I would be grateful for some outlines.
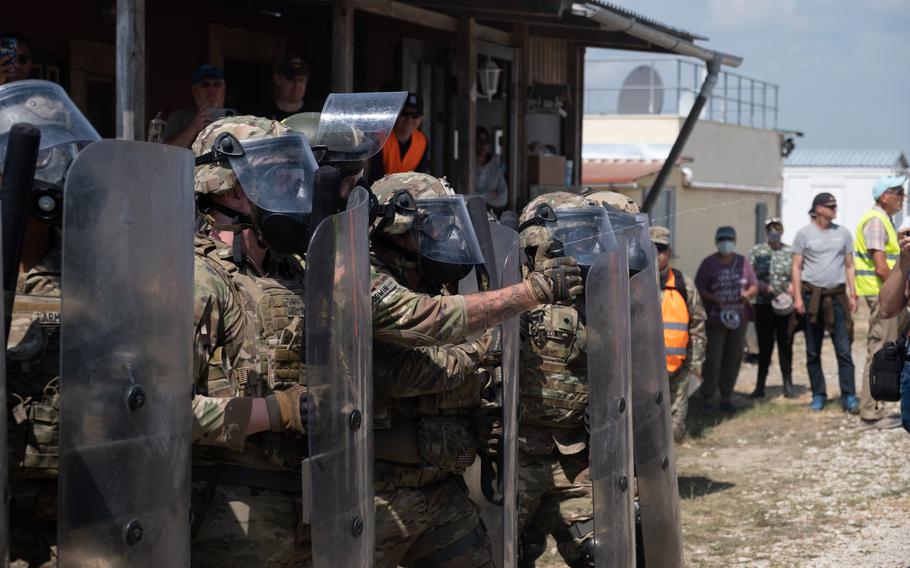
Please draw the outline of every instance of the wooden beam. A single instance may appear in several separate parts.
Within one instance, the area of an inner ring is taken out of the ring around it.
[[[584,48],[582,44],[569,42],[566,65],[569,72],[570,106],[568,110],[569,114],[565,121],[563,145],[567,159],[573,159],[572,176],[571,182],[574,186],[579,178],[578,174],[582,158],[582,138],[584,87]]]
[[[529,195],[528,191],[527,126],[528,98],[531,68],[530,63],[530,43],[529,26],[525,24],[519,24],[515,26],[514,37],[514,44],[518,52],[519,77],[515,102],[518,108],[517,117],[517,139],[513,142],[517,145],[518,167],[518,175],[513,182],[513,189],[510,196],[509,203],[510,210],[519,211],[527,203]]]
[[[458,33],[458,18],[445,14],[391,0],[353,0],[355,8],[366,12],[439,30],[448,32],[453,34]],[[511,33],[487,26],[479,26],[475,25],[478,38],[489,42],[507,45],[511,44]]]
[[[333,30],[332,39],[332,91],[337,92],[351,92],[353,88],[354,0],[333,0],[332,21]]]
[[[456,50],[457,68],[457,116],[458,150],[456,188],[460,194],[471,195],[475,194],[474,181],[474,159],[476,116],[475,87],[477,74],[476,22],[474,18],[463,17],[458,19],[457,45]]]
[[[116,130],[117,138],[129,140],[144,140],[145,124],[145,53],[146,49],[145,32],[145,0],[118,0],[116,18]]]

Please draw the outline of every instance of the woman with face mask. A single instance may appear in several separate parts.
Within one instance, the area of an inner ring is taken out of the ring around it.
[[[755,299],[754,307],[755,323],[759,349],[757,384],[750,398],[762,398],[765,394],[765,384],[776,339],[782,376],[783,394],[787,397],[793,396],[792,387],[792,336],[789,332],[791,315],[773,306],[772,302],[778,297],[778,306],[786,305],[786,298],[792,307],[792,299],[789,295],[793,252],[791,248],[782,242],[783,227],[780,217],[772,217],[765,222],[766,242],[757,244],[751,248],[748,257],[758,280],[758,294]]]
[[[717,229],[715,236],[717,251],[703,260],[696,274],[695,283],[703,300],[707,315],[706,329],[707,339],[706,357],[703,369],[703,383],[700,389],[705,408],[709,408],[711,400],[716,391],[720,391],[720,411],[731,412],[735,410],[731,399],[742,359],[747,324],[752,318],[751,302],[758,292],[758,283],[751,264],[745,257],[736,253],[736,233],[733,227],[725,226]]]

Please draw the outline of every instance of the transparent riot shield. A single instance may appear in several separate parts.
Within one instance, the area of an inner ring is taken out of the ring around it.
[[[389,136],[407,97],[407,92],[373,92],[369,93],[333,93],[329,95],[322,109],[313,145],[314,149],[325,148],[326,155],[319,160],[321,164],[323,159],[334,162],[341,161],[365,160],[379,152]]]
[[[69,171],[64,191],[61,345],[60,456],[58,538],[60,567],[177,567],[189,565],[190,484],[193,285],[193,154],[185,149],[142,142],[104,140],[92,144],[79,154]]]
[[[499,568],[515,567],[517,560],[517,462],[519,339],[519,318],[515,317],[503,323],[497,330],[502,363],[496,371],[492,387],[485,396],[493,405],[502,425],[502,431],[498,458],[495,463],[485,458],[479,459],[464,475],[473,501],[479,506],[484,524],[491,539],[494,563]],[[510,286],[521,281],[521,260],[517,232],[501,224],[483,221],[489,225],[488,231],[476,231],[486,259],[488,249],[493,251],[487,277],[496,288]],[[486,276],[475,279],[475,292],[479,287],[476,283]]]
[[[624,237],[619,236],[613,249],[596,256],[586,279],[585,299],[588,345],[587,349],[588,367],[589,457],[593,489],[594,531],[596,547],[595,564],[597,568],[635,566],[635,531],[633,477],[633,440],[631,365],[631,347],[627,245]]]
[[[315,568],[372,567],[374,551],[373,455],[372,450],[371,316],[368,242],[369,202],[366,190],[358,186],[349,198],[347,210],[327,218],[312,236],[306,259],[306,378],[309,389],[308,422],[309,458],[304,464],[308,486],[302,489],[309,495],[313,560]]]
[[[0,410],[0,487],[4,492],[4,496],[0,501],[0,566],[8,567],[9,551],[9,503],[6,497],[8,485],[8,459],[7,436],[7,405],[3,404]],[[6,356],[0,359],[0,400],[6,401],[6,379],[5,364]],[[5,310],[4,303],[0,303],[0,319],[6,320],[2,317]],[[7,337],[5,333],[0,336],[3,345],[7,346]],[[2,250],[2,242],[0,242],[0,250]],[[0,273],[0,279],[4,276]]]
[[[634,446],[634,458],[637,476],[645,561],[648,566],[682,566],[684,562],[679,511],[678,485],[670,409],[669,386],[666,365],[656,252],[648,237],[647,214],[636,215],[635,224],[625,230],[627,239],[634,239],[634,246],[627,247],[631,251],[635,250],[635,263],[630,256],[630,303],[631,325],[632,363]]]

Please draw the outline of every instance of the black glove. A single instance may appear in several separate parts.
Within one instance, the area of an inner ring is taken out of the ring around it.
[[[584,292],[584,287],[580,269],[577,265],[577,261],[572,257],[557,257],[536,262],[534,270],[528,275],[527,279],[539,301],[543,304],[564,303],[569,303],[577,296]]]

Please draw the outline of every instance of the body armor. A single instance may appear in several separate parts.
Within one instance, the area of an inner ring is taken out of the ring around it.
[[[26,274],[20,274],[13,309],[11,330],[7,348],[8,402],[10,410],[8,428],[10,479],[42,479],[55,478],[58,473],[60,318],[60,250],[55,247],[38,265]]]
[[[232,247],[208,239],[196,237],[196,252],[225,272],[236,287],[241,304],[255,327],[256,365],[250,369],[231,369],[229,362],[222,361],[223,376],[209,376],[207,396],[239,396],[264,397],[275,390],[282,390],[303,382],[304,370],[302,365],[304,341],[304,262],[295,255],[273,255],[269,263],[269,276],[258,276],[232,262]],[[246,452],[242,455],[213,448],[195,448],[197,455],[210,455],[215,451],[222,456],[218,461],[241,462],[257,468],[299,469],[300,460],[305,456],[305,445],[284,434],[265,432],[250,437],[249,441],[259,447],[267,461],[250,463]]]

